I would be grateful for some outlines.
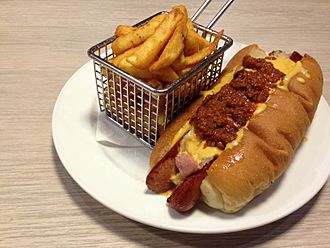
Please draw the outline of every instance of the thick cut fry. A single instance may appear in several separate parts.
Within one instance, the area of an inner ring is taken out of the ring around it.
[[[175,71],[178,71],[185,67],[185,57],[183,52],[182,52],[179,57],[175,60],[171,66]]]
[[[127,60],[136,67],[144,69],[149,67],[154,60],[155,60],[170,38],[174,31],[178,22],[184,17],[181,11],[177,9],[174,9],[167,15],[162,23],[158,27],[154,33],[146,40],[134,54],[130,56]]]
[[[142,43],[150,37],[154,33],[156,29],[165,18],[168,15],[162,14],[155,17],[149,21],[149,22],[133,31],[126,34],[127,35],[119,36],[112,44],[112,49],[114,53],[114,54],[118,55],[125,51]]]
[[[186,24],[188,29],[189,31],[189,29],[194,31],[194,26],[191,19],[189,18],[187,18],[187,23]]]
[[[166,67],[168,68],[163,68],[159,70],[152,72],[153,75],[159,80],[163,81],[167,83],[171,83],[179,78],[178,74],[170,67]]]
[[[130,56],[136,51],[139,46],[132,48],[128,50],[127,50],[121,54],[109,60],[110,63],[118,67],[119,67],[120,62]]]
[[[180,6],[176,6],[171,9],[178,9],[183,13],[186,18],[188,17],[188,13],[186,7],[183,5],[178,5]]]
[[[189,38],[193,40],[199,44],[199,48],[203,48],[210,44],[209,43],[206,39],[201,36],[196,32],[193,24],[190,18],[188,18],[187,21],[186,26],[187,24],[187,29],[188,29],[190,33],[190,37]]]
[[[199,49],[199,45],[198,42],[195,42],[194,35],[195,31],[190,29],[188,29],[187,34],[187,36],[185,40],[184,49],[184,54],[185,56],[189,56],[196,53]]]
[[[187,67],[191,65],[196,64],[202,60],[207,56],[211,54],[214,50],[216,50],[218,43],[222,36],[223,32],[223,30],[221,30],[216,36],[213,42],[208,45],[208,46],[202,49],[196,53],[192,55],[185,58],[185,66]]]
[[[152,71],[158,70],[169,66],[179,57],[182,52],[184,48],[184,39],[186,35],[187,31],[186,25],[186,21],[187,20],[183,19],[178,23],[178,25],[169,41],[166,45],[158,60],[152,64],[152,65],[149,70]]]
[[[163,87],[163,85],[159,80],[155,79],[150,79],[152,80],[148,80],[146,83],[150,86],[156,89],[162,89]]]
[[[188,30],[187,37],[185,43],[185,55],[187,56],[191,55],[195,53],[199,50],[209,45],[209,42],[198,34],[197,34],[195,30],[192,22],[190,18],[188,18],[186,23]]]
[[[133,65],[129,63],[126,59],[124,59],[120,62],[118,67],[136,78],[145,79],[157,79],[163,81],[167,83],[171,83],[179,78],[179,77],[175,71],[171,68],[170,67],[164,68],[154,72],[151,72],[147,69],[143,69],[137,68]]]
[[[119,64],[119,66],[117,66],[129,74],[135,77],[135,78],[148,79],[152,79],[154,78],[153,74],[146,69],[143,69],[137,68],[130,63],[125,59],[123,59]]]
[[[112,44],[113,53],[117,56],[109,60],[110,63],[120,68],[136,78],[142,80],[156,89],[164,88],[192,69],[197,64],[215,50],[220,39],[223,31],[218,34],[212,43],[208,42],[205,38],[201,37],[196,31],[192,21],[188,16],[187,10],[183,4],[172,8],[169,14],[158,15],[141,27],[134,27],[127,25],[121,25],[117,26],[115,34],[117,38]]]
[[[196,31],[191,30],[190,33],[190,38],[195,41],[194,42],[198,43],[199,47],[199,49],[203,49],[203,48],[208,46],[210,43],[204,38],[195,32]]]
[[[186,67],[182,69],[179,71],[179,75],[181,76],[185,74],[191,70],[194,66],[193,64],[192,66]]]
[[[117,37],[125,35],[133,31],[138,30],[136,29],[138,28],[127,25],[121,25],[117,26],[117,27],[115,31],[115,34]]]

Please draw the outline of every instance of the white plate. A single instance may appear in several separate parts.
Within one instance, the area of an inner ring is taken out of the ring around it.
[[[63,87],[55,105],[53,115],[53,140],[59,156],[64,166],[75,181],[87,192],[101,203],[122,215],[139,222],[159,228],[183,232],[196,233],[222,233],[243,230],[260,226],[277,220],[295,211],[311,199],[321,188],[327,180],[330,170],[330,109],[324,98],[322,97],[312,125],[306,135],[309,139],[301,145],[287,172],[273,185],[265,192],[254,200],[239,213],[230,215],[213,210],[201,203],[198,204],[196,209],[188,214],[179,214],[167,207],[165,196],[153,194],[146,190],[145,178],[149,170],[148,162],[150,150],[146,148],[134,148],[128,149],[104,147],[95,141],[96,121],[98,108],[97,104],[92,61],[91,60],[76,72]],[[226,54],[225,61],[244,45],[235,42],[233,46]]]

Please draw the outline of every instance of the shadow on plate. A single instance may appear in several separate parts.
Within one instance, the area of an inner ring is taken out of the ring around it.
[[[191,234],[174,232],[151,227],[128,219],[118,214],[104,206],[94,199],[81,189],[69,175],[63,166],[56,152],[55,148],[53,148],[53,158],[57,173],[61,181],[71,198],[83,211],[89,217],[104,228],[118,236],[122,239],[130,242],[142,244],[142,246],[153,247],[160,244],[165,247],[171,247],[176,246],[180,247],[184,245],[196,247],[205,246],[238,247],[251,247],[268,241],[275,238],[288,230],[301,221],[317,201],[320,193],[315,196],[311,200],[298,210],[286,217],[270,224],[261,227],[239,232],[223,234]]]

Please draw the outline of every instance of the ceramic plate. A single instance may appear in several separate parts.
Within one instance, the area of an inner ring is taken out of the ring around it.
[[[97,200],[114,211],[126,217],[145,224],[164,229],[182,232],[197,233],[223,233],[244,230],[260,226],[277,220],[295,211],[309,201],[321,188],[327,180],[330,169],[330,112],[329,107],[324,98],[322,97],[313,122],[307,134],[307,141],[303,142],[285,174],[267,190],[237,214],[225,214],[212,209],[200,202],[190,214],[180,214],[168,208],[164,196],[151,193],[146,189],[145,178],[149,170],[149,157],[151,150],[147,148],[109,148],[97,143],[95,138],[97,114],[98,109],[94,79],[93,62],[89,61],[76,72],[68,81],[63,88],[54,107],[52,128],[55,147],[64,166],[73,179],[89,194]],[[236,42],[225,54],[225,63],[244,45]]]

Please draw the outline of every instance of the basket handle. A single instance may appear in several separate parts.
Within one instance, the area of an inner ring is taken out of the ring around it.
[[[234,1],[235,0],[227,0],[227,1],[221,8],[218,12],[209,23],[206,27],[211,29],[218,20],[224,13]],[[195,21],[205,9],[209,4],[212,0],[205,0],[204,2],[199,8],[196,12],[191,19],[193,20],[191,21]]]

